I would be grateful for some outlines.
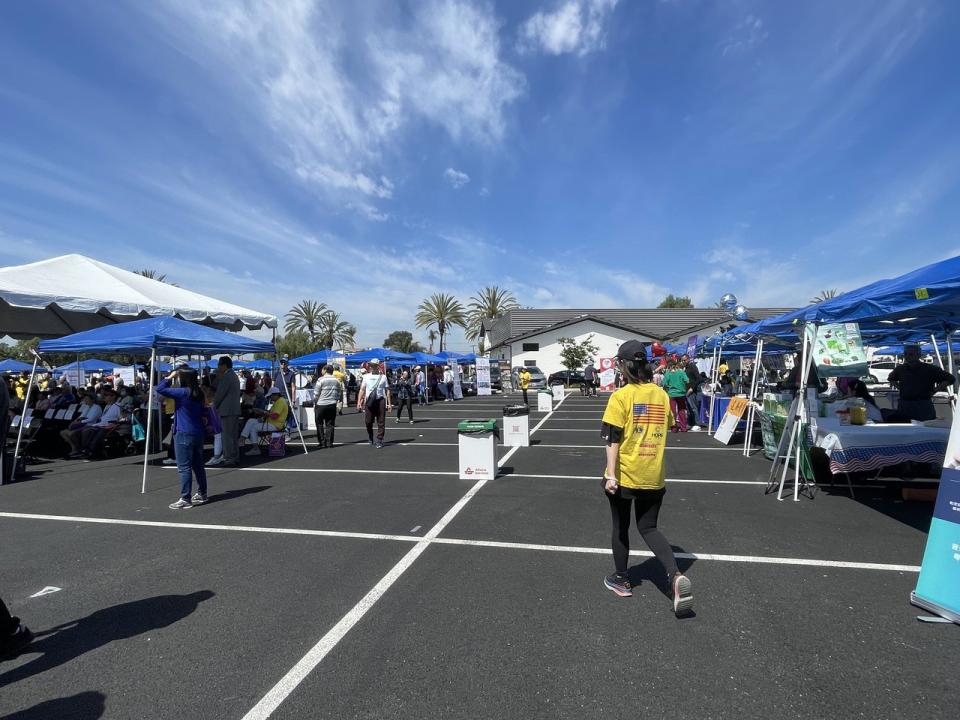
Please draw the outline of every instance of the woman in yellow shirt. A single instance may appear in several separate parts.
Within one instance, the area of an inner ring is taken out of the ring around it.
[[[612,547],[616,572],[604,578],[604,585],[620,597],[632,596],[632,586],[627,574],[629,551],[629,526],[633,507],[639,532],[666,572],[673,597],[674,611],[678,616],[691,613],[693,599],[691,581],[678,570],[671,545],[656,525],[665,491],[664,449],[672,420],[669,398],[664,390],[651,382],[653,373],[647,363],[646,349],[640,341],[630,340],[621,345],[617,353],[618,365],[626,384],[610,396],[603,418],[602,435],[607,444],[603,485],[611,508],[612,524]]]

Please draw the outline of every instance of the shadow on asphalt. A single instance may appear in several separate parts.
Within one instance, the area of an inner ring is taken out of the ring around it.
[[[230,490],[214,495],[209,495],[206,504],[208,505],[214,503],[238,498],[247,495],[262,492],[270,489],[274,486],[255,486],[245,488]]]
[[[0,720],[52,720],[56,718],[69,718],[73,720],[96,720],[102,716],[105,710],[105,697],[101,692],[88,691],[71,696],[42,702],[32,707],[2,716]]]
[[[122,604],[99,610],[85,617],[36,633],[37,639],[20,654],[24,655],[41,654],[25,664],[0,675],[0,687],[36,675],[65,664],[88,652],[95,650],[116,640],[128,639],[150,631],[170,626],[192,614],[202,602],[215,596],[211,590],[204,590],[185,595],[163,595]],[[45,717],[60,717],[54,714]]]
[[[665,575],[663,568],[655,557],[651,557],[636,565],[630,566],[627,571],[631,584],[635,587],[646,582],[656,587],[672,604],[673,600],[672,589]],[[677,568],[686,575],[689,570],[695,563],[695,559],[676,557]],[[672,546],[674,553],[686,553],[684,549],[678,546]],[[696,613],[692,611],[682,617],[686,619],[696,617]],[[696,598],[696,591],[694,587],[694,598]]]

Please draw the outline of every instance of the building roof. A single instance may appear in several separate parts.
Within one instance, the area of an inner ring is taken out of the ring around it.
[[[599,321],[636,334],[663,340],[684,334],[694,334],[697,330],[730,321],[730,317],[724,310],[716,308],[664,308],[630,309],[616,308],[612,309],[522,309],[512,310],[494,321],[489,328],[484,327],[489,349],[556,327],[588,319]],[[759,308],[750,310],[750,318],[755,320],[786,313],[790,308]]]

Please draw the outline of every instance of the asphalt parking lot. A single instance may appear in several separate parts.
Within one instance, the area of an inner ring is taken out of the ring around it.
[[[907,597],[915,584],[932,508],[878,485],[859,488],[854,500],[841,485],[795,503],[763,494],[770,462],[718,444],[704,432],[669,437],[668,489],[660,523],[694,585],[695,616],[675,619],[656,564],[634,532],[633,598],[617,598],[601,586],[611,568],[609,511],[598,482],[604,458],[598,430],[603,401],[574,395],[548,413],[531,414],[532,446],[500,453],[500,475],[492,481],[458,479],[456,422],[466,417],[500,417],[505,398],[476,398],[415,409],[416,424],[390,422],[384,449],[369,447],[358,414],[341,416],[334,449],[289,447],[285,459],[249,459],[241,468],[210,470],[210,504],[175,513],[166,507],[177,495],[177,472],[151,466],[147,494],[140,494],[140,466],[135,458],[96,463],[56,462],[38,466],[32,479],[0,488],[0,591],[8,604],[39,636],[31,650],[0,665],[0,718],[336,718],[621,717],[631,713],[704,718],[955,718],[956,659],[960,656],[960,627],[919,623]]]

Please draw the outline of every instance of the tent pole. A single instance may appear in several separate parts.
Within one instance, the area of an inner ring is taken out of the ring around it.
[[[16,443],[11,470],[11,481],[16,473],[17,461],[22,437],[24,422],[29,405],[30,398],[35,376],[37,365],[39,361],[39,356],[35,352],[33,367],[31,371],[30,380],[25,395],[23,408],[21,412]],[[0,472],[1,477],[3,472]]]
[[[762,353],[763,340],[759,339],[757,344],[757,348],[751,381],[749,397],[749,403],[747,411],[747,424],[743,455],[749,458],[752,444],[752,432],[755,413],[754,401],[758,384],[758,380],[760,360]]]
[[[944,328],[947,330],[946,335],[947,347],[946,347],[948,363],[948,371],[950,374],[952,379],[949,391],[951,401],[954,401],[957,384],[957,380],[955,372],[952,341],[951,332],[949,328]],[[950,402],[952,412],[954,408],[954,402]]]
[[[941,369],[946,369],[941,355],[935,335],[932,332],[930,336],[932,345]],[[949,340],[949,333],[947,333],[948,342]]]
[[[807,416],[806,398],[808,377],[813,354],[812,339],[809,338],[805,327],[804,336],[804,343],[802,356],[801,403],[799,407],[799,421],[796,428],[796,445],[797,455],[795,465],[794,501],[799,501],[799,491],[800,469],[803,450],[802,446],[803,428],[803,422]]]
[[[144,494],[146,490],[146,480],[149,456],[150,452],[150,443],[152,436],[153,388],[155,363],[156,357],[156,348],[154,347],[151,352],[148,386],[148,396],[147,425],[145,439],[144,461],[142,475],[142,485],[141,494]]]
[[[282,374],[280,375],[280,381],[284,388],[284,392],[288,401],[288,413],[293,412],[293,405],[288,386]],[[300,440],[305,454],[308,454],[308,450],[302,433],[300,420],[298,418],[294,418],[295,423]],[[275,360],[279,363],[278,353],[275,352]]]
[[[708,434],[712,434],[713,430],[714,410],[716,394],[718,390],[719,380],[719,367],[722,357],[722,340],[718,339],[717,347],[715,353],[715,357],[714,366],[711,373],[713,380],[713,391],[711,395],[708,426]]]

